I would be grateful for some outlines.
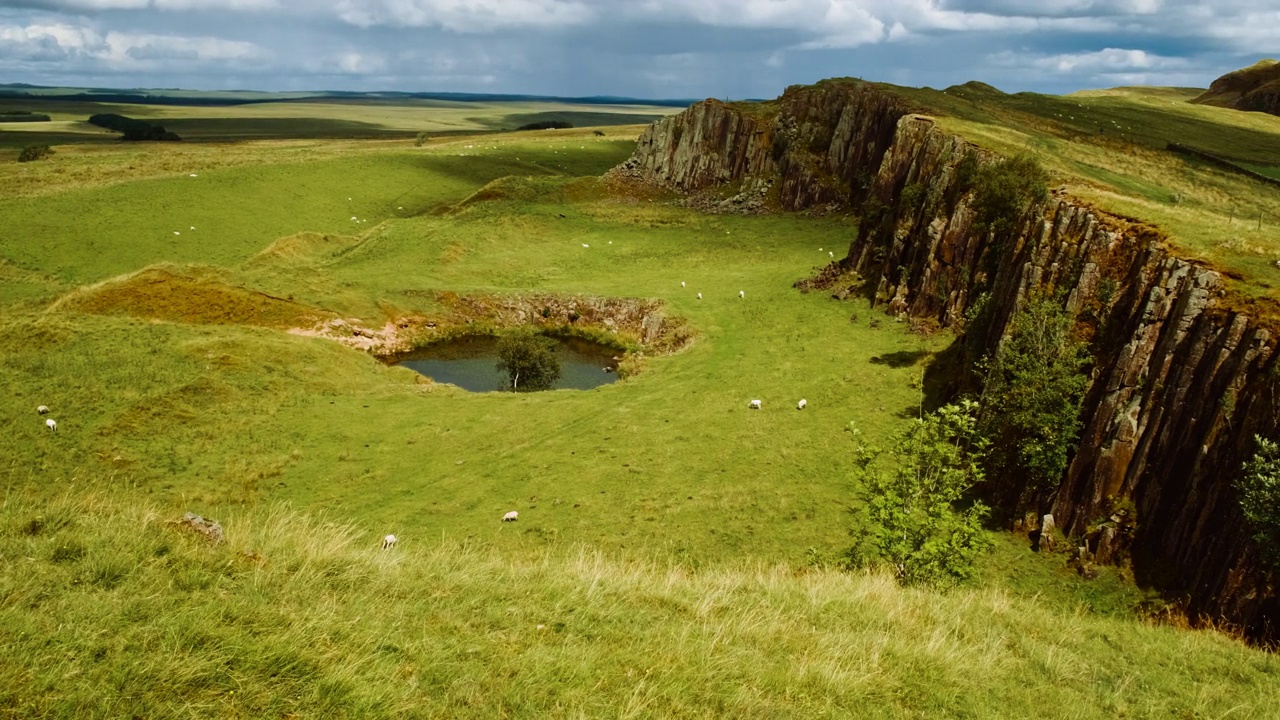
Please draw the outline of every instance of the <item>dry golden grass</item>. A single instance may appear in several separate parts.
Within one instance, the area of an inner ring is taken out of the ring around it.
[[[124,277],[77,290],[56,302],[52,309],[102,314],[128,315],[156,320],[200,324],[233,324],[285,328],[309,326],[331,317],[332,313],[259,291],[229,284],[226,274],[209,268],[168,266],[164,265],[146,269]]]

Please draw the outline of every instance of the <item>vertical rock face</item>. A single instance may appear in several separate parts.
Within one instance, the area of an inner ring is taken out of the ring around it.
[[[1039,505],[1006,509],[1052,514],[1062,532],[1081,539],[1098,561],[1130,559],[1139,579],[1160,587],[1193,618],[1231,622],[1259,637],[1275,638],[1280,606],[1270,575],[1260,565],[1231,485],[1257,434],[1275,435],[1280,421],[1280,382],[1272,323],[1229,308],[1222,278],[1215,271],[1170,255],[1154,229],[1105,214],[1061,195],[1028,210],[1013,237],[1000,243],[972,228],[974,218],[956,169],[968,154],[983,163],[992,159],[876,87],[850,81],[789,90],[765,112],[751,116],[711,100],[651,127],[628,165],[653,180],[690,193],[727,182],[773,181],[783,208],[796,210],[823,204],[863,202],[864,219],[841,265],[867,278],[889,310],[956,326],[984,294],[989,322],[982,337],[966,337],[965,346],[981,353],[993,352],[1015,311],[1032,292],[1057,292],[1090,339],[1096,363],[1083,409],[1080,445],[1057,489],[1029,498],[1011,477],[1003,496]]]
[[[790,87],[779,100],[757,106],[732,106],[709,99],[682,113],[656,122],[640,137],[636,152],[625,165],[650,180],[687,193],[741,181],[769,180],[777,183],[779,204],[786,210],[798,210],[829,203],[848,203],[860,200],[873,174],[893,139],[898,119],[909,111],[906,102],[858,81],[829,81],[815,87]]]

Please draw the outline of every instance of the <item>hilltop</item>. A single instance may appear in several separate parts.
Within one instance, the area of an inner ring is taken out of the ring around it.
[[[1194,103],[1280,115],[1280,63],[1273,59],[1264,59],[1251,66],[1228,73],[1215,80],[1207,91],[1190,101]]]

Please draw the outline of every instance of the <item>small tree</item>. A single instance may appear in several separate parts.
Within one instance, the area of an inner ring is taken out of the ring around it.
[[[1274,567],[1280,565],[1280,444],[1255,435],[1256,448],[1254,454],[1243,466],[1242,475],[1236,484],[1240,505],[1254,532],[1254,537],[1262,550],[1265,560]]]
[[[496,368],[507,373],[511,383],[511,389],[516,392],[528,392],[550,389],[561,374],[561,364],[556,354],[554,341],[546,337],[530,334],[519,334],[503,337],[499,342],[497,351],[499,358]]]
[[[415,147],[422,147],[431,139],[429,134],[426,131],[417,133],[415,140]]]
[[[1037,297],[1030,300],[1011,320],[1011,330],[988,365],[984,385],[979,429],[994,447],[988,458],[988,468],[1005,480],[1017,478],[1020,488],[1045,489],[1057,483],[1065,472],[1070,452],[1075,443],[1080,427],[1079,413],[1088,378],[1084,371],[1089,359],[1085,344],[1072,336],[1073,318],[1052,297]]]
[[[48,145],[30,145],[23,148],[18,157],[18,162],[28,162],[40,160],[54,153],[53,149]]]
[[[976,402],[969,400],[946,406],[916,422],[896,439],[888,454],[893,466],[883,468],[880,461],[886,453],[859,442],[857,460],[868,497],[868,527],[854,531],[861,541],[850,553],[857,564],[870,564],[880,560],[888,563],[901,583],[941,586],[955,584],[973,576],[975,559],[991,545],[981,526],[989,510],[977,501],[962,511],[955,506],[983,476],[980,461],[987,447],[976,430]]]

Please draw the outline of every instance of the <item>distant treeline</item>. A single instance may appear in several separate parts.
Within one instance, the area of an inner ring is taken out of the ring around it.
[[[0,112],[0,122],[46,122],[51,120],[49,115],[18,110],[19,111],[6,111]]]
[[[569,129],[574,127],[572,123],[556,120],[550,120],[531,123],[523,125],[517,128],[518,131],[531,130],[562,129]]]
[[[163,126],[111,113],[94,114],[87,119],[89,123],[98,126],[123,133],[122,140],[131,141],[177,141],[182,139],[174,133],[166,131]]]

